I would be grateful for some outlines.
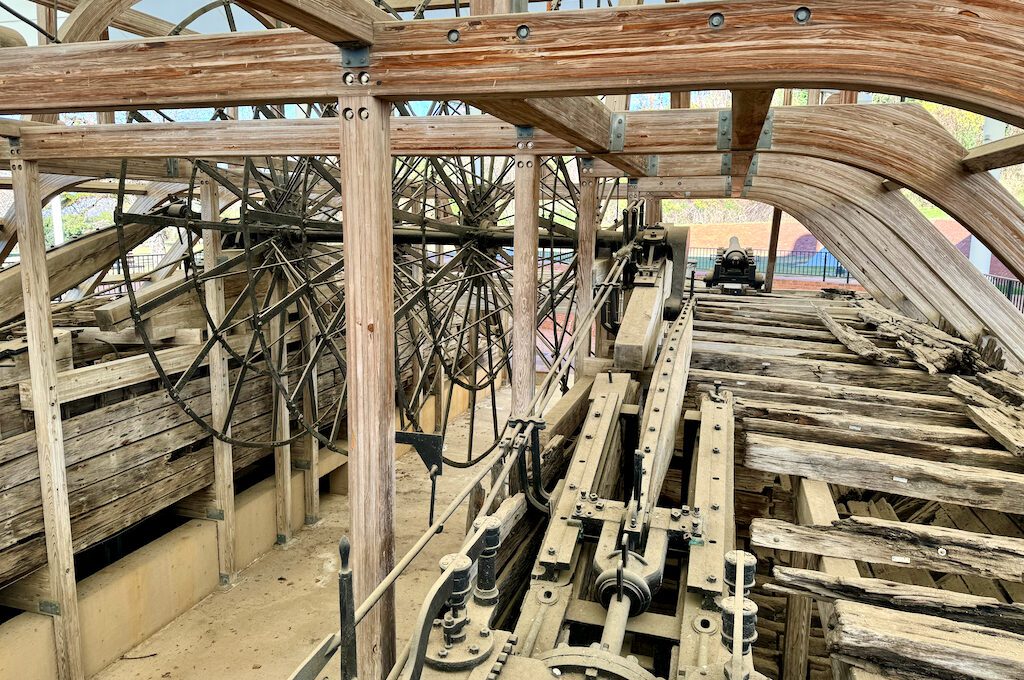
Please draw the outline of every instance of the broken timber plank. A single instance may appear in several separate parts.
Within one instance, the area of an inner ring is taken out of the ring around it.
[[[957,464],[918,460],[907,457],[859,449],[804,442],[748,432],[744,465],[755,470],[800,476],[838,484],[1018,514],[1024,514],[1024,475]]]
[[[751,543],[755,545],[781,550],[792,550],[831,557],[852,558],[875,564],[894,564],[948,573],[966,574],[1019,582],[1024,581],[1024,540],[980,534],[952,529],[862,517],[851,517],[844,520],[834,521],[831,525],[799,526],[778,520],[754,519],[751,525]]]
[[[852,664],[882,673],[887,677],[911,680],[924,678],[1001,680],[1024,677],[1024,636],[1013,633],[921,614],[900,612],[847,601],[838,601],[826,632],[829,651]]]
[[[899,357],[877,346],[868,339],[862,336],[848,326],[839,322],[821,307],[815,307],[815,313],[822,322],[842,344],[857,355],[874,362],[885,365],[895,366],[900,363]]]
[[[986,432],[1009,451],[1018,456],[1024,456],[1024,409],[1009,405],[977,386],[970,383],[958,376],[952,376],[949,382],[950,390],[965,402],[965,412],[977,426]]]
[[[1024,630],[1024,604],[1008,604],[991,597],[984,597],[921,586],[905,584],[883,579],[831,575],[817,571],[784,567],[774,567],[774,583],[766,584],[765,589],[776,593],[805,595],[827,601],[848,600],[881,607],[945,618],[1013,632]]]

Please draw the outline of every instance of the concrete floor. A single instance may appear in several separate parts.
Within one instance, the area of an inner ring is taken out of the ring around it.
[[[325,494],[321,499],[322,521],[299,532],[289,546],[275,549],[244,570],[234,588],[212,594],[96,676],[97,680],[127,680],[167,678],[178,680],[209,679],[284,680],[326,635],[338,630],[337,577],[338,565],[337,542],[349,529],[349,497]],[[465,509],[451,518],[444,533],[436,536],[397,583],[397,634],[400,648],[407,641],[422,601],[439,574],[438,559],[459,548],[465,533]],[[417,455],[410,453],[396,461],[397,560],[427,529],[430,486],[424,466]],[[447,467],[438,482],[437,507],[441,511],[474,474],[474,470]],[[467,412],[450,423],[446,446],[448,458],[464,459],[470,418]],[[493,440],[489,399],[478,403],[474,449],[481,451]],[[499,424],[507,418],[511,396],[507,387],[497,394]],[[334,679],[338,674],[334,663],[322,677]]]

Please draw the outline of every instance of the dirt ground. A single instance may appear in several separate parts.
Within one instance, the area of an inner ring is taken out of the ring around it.
[[[173,679],[178,680],[281,680],[286,679],[324,637],[338,629],[337,578],[338,565],[337,542],[349,529],[349,497],[325,494],[321,499],[322,521],[301,531],[287,547],[271,551],[242,572],[238,584],[229,590],[215,592],[95,677],[99,680]],[[406,642],[422,601],[439,574],[438,559],[458,549],[465,532],[465,510],[459,510],[398,581],[396,597],[398,648]],[[426,471],[418,456],[411,452],[396,461],[397,560],[421,535],[427,527],[430,487]],[[438,482],[437,508],[443,509],[475,471],[446,467]],[[457,460],[464,458],[469,427],[468,413],[451,422],[446,443],[447,455]],[[492,441],[489,398],[477,404],[475,450],[480,451]],[[497,394],[499,423],[507,418],[510,399],[507,387]],[[334,662],[323,678],[337,678]]]

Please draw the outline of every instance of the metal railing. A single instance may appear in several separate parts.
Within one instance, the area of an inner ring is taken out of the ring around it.
[[[836,257],[826,250],[795,250],[793,251],[778,251],[775,272],[775,278],[795,277],[808,278],[824,281],[840,281],[846,283],[856,283],[855,277],[840,263]],[[713,268],[718,248],[690,248],[689,259],[697,262],[696,269],[698,274],[709,271]],[[758,271],[762,272],[766,271],[769,251],[753,249]]]
[[[996,288],[1004,295],[1019,309],[1024,312],[1024,283],[1016,279],[996,276],[992,275],[986,275]]]

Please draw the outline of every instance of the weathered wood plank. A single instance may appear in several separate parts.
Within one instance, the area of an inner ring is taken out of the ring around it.
[[[947,573],[959,573],[1021,582],[1024,577],[1024,540],[979,534],[951,529],[861,517],[851,517],[825,526],[798,526],[777,520],[755,519],[751,525],[752,544],[782,550],[793,550],[832,557],[853,558],[870,563],[889,564],[927,569]]]
[[[966,680],[970,679],[999,680],[1024,676],[1024,635],[930,616],[883,609],[853,602],[838,601],[826,633],[829,651],[854,664],[881,672],[887,677],[914,680],[926,677],[948,680]]]

